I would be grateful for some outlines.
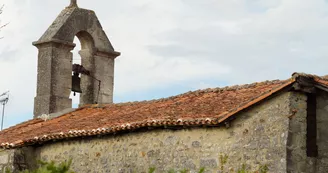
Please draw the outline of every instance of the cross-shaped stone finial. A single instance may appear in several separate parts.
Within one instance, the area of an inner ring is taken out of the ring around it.
[[[77,7],[77,0],[71,0],[71,2],[69,6],[70,7]]]

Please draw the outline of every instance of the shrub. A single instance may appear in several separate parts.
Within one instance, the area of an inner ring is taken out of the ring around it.
[[[39,167],[35,170],[31,170],[33,171],[26,170],[19,173],[75,173],[71,171],[70,170],[70,165],[71,167],[72,160],[67,161],[69,162],[63,162],[57,165],[56,165],[54,161],[48,162],[39,161]],[[7,168],[6,173],[10,173],[12,172],[8,169]]]

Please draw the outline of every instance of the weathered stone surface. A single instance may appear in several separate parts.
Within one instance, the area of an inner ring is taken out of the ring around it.
[[[192,144],[193,147],[197,148],[201,146],[201,143],[198,141],[193,141]]]
[[[9,156],[5,154],[1,155],[0,156],[0,164],[7,164],[9,161]]]
[[[64,9],[53,23],[37,42],[32,43],[39,49],[38,66],[37,95],[35,98],[34,113],[35,117],[45,114],[55,113],[72,107],[72,103],[69,97],[71,92],[72,60],[72,54],[70,51],[76,46],[73,42],[75,35],[80,39],[82,49],[80,52],[82,59],[82,65],[90,71],[93,77],[87,76],[82,77],[82,84],[81,105],[85,104],[106,103],[112,103],[114,74],[114,59],[121,54],[115,51],[102,28],[94,12],[90,10],[82,9],[74,5]],[[99,79],[101,82],[99,88]]]
[[[317,160],[312,161],[312,165],[314,165],[317,172],[327,172],[328,168],[328,127],[327,129],[328,121],[328,108],[327,110],[328,104],[328,96],[327,92],[321,91],[320,90],[317,94],[317,140],[318,152],[318,156]]]
[[[295,99],[291,99],[290,106],[291,106],[291,110],[297,110],[297,111],[294,116],[290,119],[289,125],[289,129],[287,145],[288,159],[287,163],[288,171],[291,172],[306,172],[307,159],[306,148],[306,125],[307,127],[306,120],[307,113],[306,111],[307,99],[306,95],[299,93],[294,93],[291,95],[293,95]],[[300,109],[301,107],[305,109]]]
[[[206,159],[201,159],[200,162],[200,167],[211,168],[216,168],[218,167],[218,163],[217,160],[212,158],[213,159],[208,158]]]
[[[0,151],[0,171],[1,173],[5,172],[6,168],[14,172],[12,173],[16,173],[30,168],[35,168],[36,161],[34,155],[34,154],[31,149],[32,148],[26,148],[22,149],[6,150]],[[28,160],[27,161],[27,156],[30,159]]]
[[[232,169],[237,170],[244,162],[251,170],[255,171],[261,164],[268,164],[270,172],[281,173],[287,171],[287,141],[291,100],[302,96],[286,93],[277,97],[267,101],[243,113],[239,114],[237,119],[233,121],[230,128],[220,127],[208,127],[178,130],[153,130],[145,132],[135,132],[113,136],[102,137],[90,139],[80,139],[69,141],[58,142],[41,146],[36,148],[37,158],[41,159],[61,161],[73,158],[73,170],[80,173],[93,171],[102,172],[147,172],[148,168],[153,166],[156,167],[158,172],[166,172],[171,169],[181,170],[186,168],[195,172],[204,165],[209,172],[218,172],[221,168],[220,156],[228,155],[228,162],[223,166],[225,171]]]
[[[289,123],[289,131],[288,136],[287,151],[288,155],[287,162],[288,172],[293,173],[318,173],[327,172],[328,166],[328,146],[327,148],[328,140],[327,128],[328,120],[328,112],[327,108],[328,104],[328,95],[325,91],[317,90],[316,121],[317,119],[317,137],[318,157],[307,157],[307,151],[308,147],[306,142],[307,138],[307,97],[303,94],[298,93],[294,93],[295,97],[291,102],[291,110],[297,110],[296,114],[292,117]]]

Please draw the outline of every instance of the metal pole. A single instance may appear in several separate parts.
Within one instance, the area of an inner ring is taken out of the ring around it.
[[[4,115],[5,105],[5,101],[3,104],[2,118],[1,127],[1,132],[3,129]]]

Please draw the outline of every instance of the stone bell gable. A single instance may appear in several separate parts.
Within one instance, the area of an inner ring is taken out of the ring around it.
[[[121,54],[115,51],[107,36],[103,30],[101,25],[94,11],[79,8],[73,0],[71,5],[65,8],[59,15],[39,40],[32,44],[38,48],[38,65],[37,88],[37,93],[35,98],[34,113],[35,117],[45,114],[55,113],[72,107],[72,102],[69,97],[71,92],[72,84],[72,55],[71,51],[76,46],[73,42],[75,35],[80,40],[82,49],[79,53],[81,57],[82,64],[86,69],[90,71],[92,77],[84,75],[81,76],[81,84],[82,92],[80,96],[80,105],[100,103],[112,103],[113,99],[114,63],[115,58]],[[100,86],[98,81],[101,81]]]

